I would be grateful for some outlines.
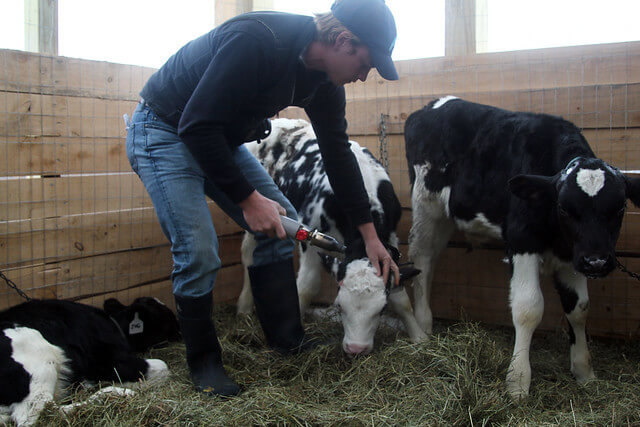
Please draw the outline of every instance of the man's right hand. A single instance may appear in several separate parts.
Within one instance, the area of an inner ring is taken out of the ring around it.
[[[261,195],[258,191],[254,190],[246,199],[239,203],[243,212],[244,218],[251,231],[264,233],[270,237],[276,236],[282,240],[287,238],[286,234],[281,222],[280,215],[286,215],[286,210],[278,203]]]

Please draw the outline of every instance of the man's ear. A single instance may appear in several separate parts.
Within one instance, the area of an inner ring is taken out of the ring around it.
[[[352,43],[353,38],[353,34],[345,30],[340,33],[336,38],[333,47],[337,49],[341,49],[348,48],[349,53],[355,53],[355,48]]]
[[[516,196],[533,204],[539,204],[555,200],[557,197],[557,193],[555,183],[556,182],[555,177],[542,176],[538,175],[517,175],[510,179],[508,183],[509,190]]]
[[[623,175],[626,188],[626,197],[632,201],[634,205],[640,207],[640,178],[636,177],[632,177],[625,175]]]

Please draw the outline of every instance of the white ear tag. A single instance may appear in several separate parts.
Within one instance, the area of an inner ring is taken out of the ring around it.
[[[143,321],[141,321],[139,317],[138,312],[135,312],[134,317],[134,319],[130,322],[129,327],[129,335],[132,335],[142,333],[144,328],[143,327]]]

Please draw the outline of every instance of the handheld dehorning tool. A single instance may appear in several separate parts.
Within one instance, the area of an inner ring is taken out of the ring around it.
[[[346,247],[331,236],[322,233],[317,230],[313,230],[303,224],[285,216],[281,215],[281,221],[284,229],[287,235],[297,241],[307,243],[328,251],[345,252]]]

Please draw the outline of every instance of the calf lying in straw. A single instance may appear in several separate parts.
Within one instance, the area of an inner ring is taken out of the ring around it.
[[[138,358],[131,349],[143,351],[160,342],[179,339],[177,322],[172,312],[160,302],[152,298],[139,298],[130,306],[126,307],[115,300],[106,300],[104,310],[73,302],[57,300],[33,300],[13,307],[0,313],[0,385],[0,422],[6,422],[11,419],[20,426],[32,425],[36,422],[41,411],[46,404],[64,395],[68,386],[83,383],[93,384],[103,381],[122,383],[126,387],[145,379],[147,383],[163,380],[170,374],[166,365],[162,360]],[[131,393],[120,388],[111,387],[100,393],[111,392],[121,394]],[[62,408],[65,412],[74,409],[77,403]]]

